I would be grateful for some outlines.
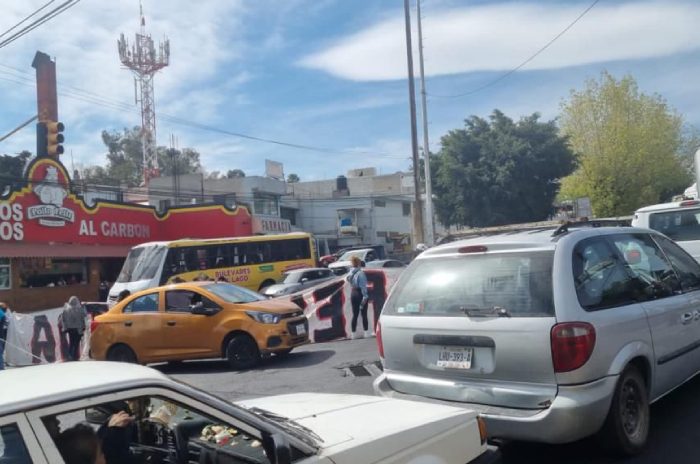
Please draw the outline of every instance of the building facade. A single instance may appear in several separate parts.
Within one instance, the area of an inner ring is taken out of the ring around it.
[[[399,172],[388,175],[377,175],[373,168],[353,170],[335,179],[288,184],[288,195],[281,200],[281,215],[290,221],[295,228],[313,233],[318,239],[325,239],[332,250],[344,247],[364,244],[371,245],[384,245],[390,253],[403,253],[411,250],[413,194],[413,183],[411,174]]]

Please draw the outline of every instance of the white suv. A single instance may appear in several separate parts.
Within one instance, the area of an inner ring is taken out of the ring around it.
[[[700,261],[700,200],[684,200],[675,202],[654,205],[641,208],[635,212],[632,222],[632,226],[654,229],[668,236],[689,252],[695,259]]]

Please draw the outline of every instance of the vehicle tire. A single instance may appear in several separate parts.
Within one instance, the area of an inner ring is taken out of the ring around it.
[[[272,280],[268,279],[269,280],[265,280],[260,286],[258,290],[260,292],[265,289],[265,288],[275,284],[276,282]]]
[[[630,365],[621,375],[617,383],[608,415],[600,432],[604,445],[615,454],[628,456],[640,453],[646,444],[650,427],[650,415],[648,394],[644,379],[637,368]]]
[[[231,368],[237,370],[248,369],[257,365],[260,359],[260,352],[254,339],[248,335],[243,333],[239,333],[232,336],[226,345],[225,354],[227,360]]]
[[[281,357],[285,357],[289,355],[292,352],[293,348],[289,348],[284,350],[276,351],[274,354],[277,356]]]
[[[114,346],[110,348],[105,358],[109,361],[131,363],[138,363],[137,357],[133,350],[128,346],[123,344],[119,344]]]

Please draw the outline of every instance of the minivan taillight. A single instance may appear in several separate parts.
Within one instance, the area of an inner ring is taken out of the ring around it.
[[[551,348],[554,371],[557,373],[569,372],[577,369],[584,365],[590,357],[594,349],[596,338],[595,329],[591,324],[582,322],[568,322],[554,325],[551,330]]]
[[[384,358],[384,352],[382,336],[381,331],[381,326],[379,322],[377,322],[376,329],[376,339],[378,347],[378,350],[380,358]]]

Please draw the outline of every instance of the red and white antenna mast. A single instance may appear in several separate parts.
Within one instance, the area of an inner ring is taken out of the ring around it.
[[[154,97],[154,75],[160,70],[169,65],[170,50],[169,45],[169,40],[159,43],[157,49],[152,38],[146,32],[142,3],[140,1],[140,29],[136,36],[135,44],[131,45],[122,33],[118,42],[118,48],[121,63],[135,74],[135,81],[138,85],[140,92],[140,99],[136,96],[136,102],[141,104],[141,114],[142,118],[141,131],[143,154],[143,175],[144,185],[148,185],[150,178],[159,176],[159,172],[156,145],[156,123]]]

